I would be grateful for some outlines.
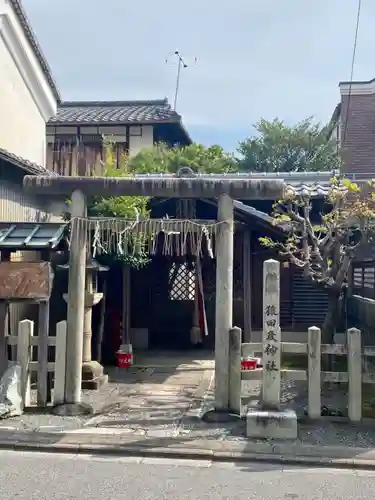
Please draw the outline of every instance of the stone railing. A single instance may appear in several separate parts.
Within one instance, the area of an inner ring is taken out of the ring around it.
[[[340,344],[321,344],[321,330],[313,326],[308,329],[307,343],[293,342],[282,342],[280,323],[280,262],[270,259],[263,263],[263,323],[262,342],[245,344],[241,344],[241,330],[237,327],[229,329],[229,407],[234,412],[241,415],[241,398],[242,380],[261,380],[260,405],[255,409],[249,407],[246,416],[246,435],[252,438],[269,438],[296,439],[298,435],[298,421],[296,411],[281,405],[281,380],[306,381],[308,393],[308,418],[319,420],[322,416],[322,382],[339,382],[348,383],[348,416],[350,421],[359,422],[362,418],[362,383],[375,383],[375,376],[367,371],[361,372],[368,357],[375,357],[375,347],[362,348],[361,330],[354,328],[347,330],[347,338],[342,340]],[[322,371],[322,355],[347,355],[347,372]],[[282,353],[307,355],[307,369],[299,370],[284,369],[282,365]],[[243,370],[246,366],[245,359],[255,358],[257,353],[261,353],[261,361],[250,370]]]
[[[247,365],[243,361],[260,353],[264,354],[269,346],[261,343],[249,343],[241,344],[241,329],[236,327],[230,330],[230,368],[229,372],[230,404],[232,410],[240,414],[241,406],[241,389],[242,381],[253,380],[262,380],[262,399],[266,397],[265,391],[275,389],[267,383],[267,378],[277,376],[277,380],[307,381],[308,393],[308,416],[312,419],[317,419],[321,417],[321,382],[348,383],[348,416],[350,421],[357,422],[362,419],[362,383],[375,383],[375,374],[362,373],[362,357],[375,357],[375,347],[361,347],[361,331],[355,328],[347,330],[347,344],[321,344],[321,330],[315,326],[308,329],[308,343],[284,342],[279,342],[273,347],[281,353],[298,354],[306,354],[308,358],[308,370],[278,369],[276,364],[266,363],[263,367],[249,370],[243,368]],[[348,372],[337,372],[321,371],[321,358],[323,354],[328,355],[347,355]],[[272,394],[270,399],[279,400],[280,394]]]

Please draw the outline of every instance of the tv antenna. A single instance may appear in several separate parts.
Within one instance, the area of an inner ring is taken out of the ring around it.
[[[165,62],[168,63],[172,57],[176,58],[178,63],[177,69],[176,84],[175,91],[174,104],[173,109],[176,110],[178,96],[180,83],[181,69],[185,69],[189,67],[185,59],[183,58],[178,50],[168,55]],[[192,61],[194,65],[197,61],[197,59],[195,56]]]

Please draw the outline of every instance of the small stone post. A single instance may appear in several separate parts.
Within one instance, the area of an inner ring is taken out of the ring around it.
[[[30,374],[29,364],[31,360],[31,338],[34,332],[34,323],[30,320],[25,319],[19,323],[17,345],[17,364],[19,364],[21,368],[21,395],[23,402],[23,409],[30,406],[31,395]]]
[[[280,376],[281,354],[281,341],[280,322],[279,318],[280,314],[280,263],[272,258],[264,262],[263,271],[263,367],[262,390],[262,401],[263,409],[270,410],[278,410],[280,405]]]
[[[57,405],[64,403],[65,383],[66,359],[66,330],[67,328],[66,321],[62,321],[56,324],[56,337],[55,360],[54,381],[53,404]]]
[[[224,194],[219,197],[218,206],[218,227],[216,239],[216,293],[215,316],[215,410],[228,410],[229,406],[229,332],[232,327],[233,302],[233,238],[234,234],[233,211],[233,199]]]
[[[71,224],[69,270],[67,321],[66,352],[65,391],[64,404],[58,409],[56,409],[56,413],[67,415],[86,413],[81,403],[82,362],[83,346],[83,334],[85,294],[86,252],[87,233],[86,212],[86,198],[84,194],[78,190],[73,192],[71,199],[71,215],[72,219]]]
[[[361,337],[361,331],[355,328],[350,328],[347,333],[348,355],[348,416],[350,421],[357,422],[361,421],[362,417],[362,360]]]
[[[233,327],[229,332],[229,406],[231,411],[239,415],[241,411],[241,354],[242,332],[239,327]]]
[[[47,406],[48,394],[48,351],[49,329],[49,309],[50,305],[49,301],[43,301],[39,303],[38,332],[38,353],[37,400],[38,406],[43,407]]]
[[[308,416],[312,419],[317,419],[321,417],[321,330],[316,327],[310,327],[308,330]]]

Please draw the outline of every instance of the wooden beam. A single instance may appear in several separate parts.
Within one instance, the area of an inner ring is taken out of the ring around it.
[[[125,264],[122,270],[122,344],[131,344],[130,337],[130,302],[131,284],[130,280],[131,276],[131,271],[130,266]]]

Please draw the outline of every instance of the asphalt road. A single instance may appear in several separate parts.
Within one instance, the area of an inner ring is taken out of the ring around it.
[[[173,460],[83,456],[0,451],[0,500],[69,500],[73,499],[86,500],[112,500],[199,499],[294,500],[350,500],[374,499],[375,481],[375,472],[327,469],[297,468],[258,464],[254,465],[225,463],[220,464],[203,461],[179,461]]]

